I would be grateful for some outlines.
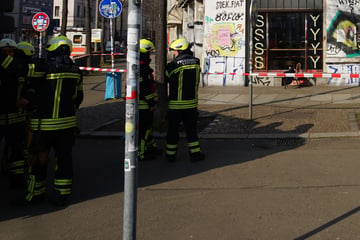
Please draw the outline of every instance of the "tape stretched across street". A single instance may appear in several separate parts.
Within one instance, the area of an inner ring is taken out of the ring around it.
[[[206,75],[213,75],[211,74],[220,75],[239,75],[247,76],[268,77],[290,77],[311,78],[360,78],[360,74],[354,74],[330,73],[275,73],[261,72],[258,72],[254,73],[243,73],[239,74],[235,73],[203,73]]]
[[[85,67],[79,67],[80,70],[91,71],[107,72],[127,72],[127,70],[121,69],[111,69],[101,68]]]
[[[360,74],[351,74],[331,73],[333,74],[327,73],[270,73],[262,72],[264,73],[257,72],[259,73],[243,73],[239,75],[248,76],[267,77],[290,77],[311,78],[360,78]],[[109,69],[101,68],[83,67],[79,67],[80,70],[92,71],[111,72],[127,72],[127,70],[121,69]],[[239,74],[233,73],[205,73],[203,74],[210,75],[214,74],[217,75],[222,75],[226,74],[231,75],[237,75]]]

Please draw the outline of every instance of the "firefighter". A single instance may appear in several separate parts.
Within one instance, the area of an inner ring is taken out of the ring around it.
[[[5,61],[1,63],[0,74],[0,140],[5,137],[5,164],[9,180],[10,188],[21,188],[25,187],[24,168],[25,161],[24,150],[26,129],[24,108],[28,102],[22,95],[23,79],[19,78],[16,72],[5,69],[9,64],[9,61]],[[12,39],[5,38],[0,41],[0,53],[8,60],[13,58],[17,48],[17,44]]]
[[[140,160],[149,160],[154,158],[159,152],[155,139],[153,136],[153,122],[154,112],[157,107],[157,97],[156,90],[153,73],[153,69],[149,65],[151,61],[150,52],[154,49],[154,45],[150,40],[146,39],[140,39],[140,81],[139,104],[139,135],[138,158]]]
[[[30,124],[30,115],[34,109],[34,104],[35,90],[32,88],[31,83],[38,80],[38,79],[30,77],[20,77],[20,81],[24,82],[22,92],[25,99],[27,99],[28,103],[24,109],[26,116],[26,135],[24,152],[25,160],[25,173],[27,172],[29,164],[29,155],[28,151],[32,135]],[[21,64],[26,64],[24,65],[35,63],[39,63],[43,62],[43,59],[34,58],[35,50],[34,46],[30,43],[25,41],[20,41],[22,42],[17,43],[17,47],[18,51],[17,50],[16,54],[19,60],[20,58]]]
[[[72,165],[72,149],[75,142],[75,134],[77,130],[77,121],[75,111],[80,105],[83,99],[82,75],[78,67],[76,67],[70,57],[72,50],[72,44],[71,40],[64,36],[57,36],[49,40],[46,47],[47,54],[46,73],[44,80],[33,84],[35,90],[34,111],[31,116],[32,141],[30,145],[31,167],[29,172],[28,189],[26,199],[29,203],[35,198],[41,198],[45,192],[46,186],[46,171],[49,158],[49,153],[52,147],[55,153],[56,166],[54,180],[54,189],[55,195],[52,200],[55,205],[62,206],[66,205],[68,197],[71,194],[73,170]]]
[[[17,57],[20,59],[21,63],[27,65],[27,64],[36,63],[40,63],[40,59],[34,58],[35,50],[34,46],[31,43],[23,41],[17,44],[17,49],[19,50],[15,53],[17,53]],[[28,115],[33,109],[33,102],[32,100],[34,96],[34,91],[31,87],[31,82],[37,80],[29,77],[23,78],[25,77],[20,77],[21,81],[25,82],[24,83],[23,90],[23,94],[26,99],[30,101],[29,102],[26,107],[26,114]]]
[[[166,156],[169,162],[172,162],[176,160],[177,148],[179,137],[179,126],[182,121],[186,132],[188,150],[189,150],[191,161],[194,162],[204,160],[205,156],[201,151],[199,139],[197,133],[197,121],[198,113],[197,109],[198,103],[198,89],[200,77],[200,60],[194,56],[190,48],[190,43],[183,37],[172,42],[169,47],[170,51],[172,51],[174,55],[174,59],[167,64],[165,72],[165,79],[168,86],[168,127],[166,141]]]
[[[4,66],[13,71],[21,72],[22,76],[37,77],[31,84],[35,91],[34,104],[34,110],[31,115],[31,119],[30,123],[32,131],[32,137],[29,149],[30,156],[29,157],[30,167],[28,177],[28,183],[27,192],[23,203],[26,205],[42,201],[46,191],[46,176],[50,150],[54,149],[55,161],[54,188],[54,195],[51,202],[58,206],[66,206],[68,197],[71,193],[73,172],[72,165],[72,150],[77,130],[77,121],[75,112],[83,100],[83,96],[82,75],[78,67],[76,67],[70,57],[72,46],[71,40],[64,36],[58,36],[50,39],[46,45],[47,57],[47,61],[42,64],[30,64],[28,65],[20,64],[14,59],[0,57],[0,61]]]

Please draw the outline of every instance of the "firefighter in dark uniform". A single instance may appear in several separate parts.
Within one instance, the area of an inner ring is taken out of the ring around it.
[[[158,152],[156,142],[153,136],[153,115],[155,110],[157,106],[157,97],[153,74],[153,69],[149,65],[151,61],[150,56],[150,52],[154,49],[154,45],[150,40],[146,39],[140,39],[140,81],[139,104],[139,133],[138,160],[149,160],[154,158]]]
[[[29,157],[30,167],[28,177],[28,185],[24,204],[29,204],[38,202],[42,200],[46,191],[46,175],[50,149],[54,150],[55,158],[54,191],[55,195],[51,200],[56,206],[63,206],[67,204],[67,199],[71,193],[73,172],[72,163],[72,150],[75,140],[75,134],[77,130],[77,121],[75,112],[83,100],[83,96],[82,75],[78,67],[76,67],[70,57],[72,49],[72,43],[66,36],[57,36],[49,40],[46,47],[47,55],[47,60],[45,64],[30,64],[25,67],[18,66],[16,59],[6,59],[1,62],[14,62],[10,67],[15,71],[21,71],[23,76],[34,77],[38,79],[31,84],[35,92],[34,103],[34,110],[31,115],[32,140],[29,149]]]
[[[176,160],[177,147],[179,138],[179,126],[182,121],[186,132],[187,144],[191,159],[192,162],[204,160],[204,155],[201,151],[199,139],[197,133],[197,123],[198,113],[197,109],[198,103],[198,89],[200,78],[200,60],[194,56],[190,48],[190,43],[183,37],[172,42],[169,47],[170,51],[173,51],[175,57],[171,62],[167,64],[165,72],[166,82],[168,85],[168,127],[166,141],[166,158],[171,162]]]
[[[30,115],[34,108],[33,107],[34,90],[31,87],[31,82],[37,80],[34,78],[20,76],[20,81],[23,82],[23,87],[22,94],[28,102],[24,109],[26,116],[26,133],[24,153],[25,163],[25,174],[28,169],[29,162],[28,159],[28,154],[29,156],[28,149],[30,144],[31,138],[30,119]],[[17,43],[17,47],[18,51],[16,52],[17,58],[21,60],[23,64],[29,64],[39,62],[39,58],[37,61],[33,57],[35,53],[35,49],[33,45],[28,42],[22,41]]]
[[[66,36],[57,36],[49,40],[46,47],[47,55],[46,74],[44,79],[33,84],[35,90],[34,111],[31,116],[32,141],[30,146],[31,168],[29,173],[27,201],[31,202],[33,198],[40,197],[45,193],[46,181],[46,172],[50,149],[54,148],[56,163],[54,182],[55,195],[53,201],[57,205],[62,206],[67,204],[67,198],[71,194],[72,186],[73,169],[72,164],[72,149],[75,142],[75,134],[77,130],[77,120],[75,111],[78,109],[83,99],[82,73],[69,57],[72,50],[72,43]],[[34,70],[30,68],[30,72]]]
[[[7,61],[3,61],[1,64],[0,73],[0,140],[5,137],[5,165],[9,179],[10,188],[20,188],[25,187],[24,169],[25,159],[24,153],[26,126],[24,108],[28,102],[22,95],[23,84],[24,84],[23,78],[19,78],[15,72],[9,71],[6,69],[10,63],[8,60],[13,58],[17,48],[17,44],[11,39],[4,38],[0,42],[0,47],[1,53]]]

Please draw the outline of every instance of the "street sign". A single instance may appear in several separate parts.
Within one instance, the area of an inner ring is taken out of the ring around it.
[[[99,8],[100,14],[106,18],[115,18],[119,16],[122,10],[122,5],[120,1],[118,0],[102,0],[99,5]]]
[[[42,12],[37,12],[33,17],[32,21],[32,25],[35,30],[40,32],[44,31],[48,28],[50,21],[49,17],[46,13]]]
[[[92,29],[91,32],[91,42],[98,43],[100,43],[102,38],[101,39],[102,35],[102,29]]]

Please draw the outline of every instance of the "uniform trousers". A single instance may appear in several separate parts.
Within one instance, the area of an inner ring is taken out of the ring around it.
[[[179,139],[179,131],[180,123],[183,123],[184,128],[186,133],[187,143],[191,155],[201,152],[200,151],[200,146],[199,139],[197,133],[197,125],[198,113],[197,108],[192,108],[188,109],[168,109],[168,125],[166,149],[166,155],[171,156],[175,156],[177,151],[177,146]]]
[[[24,183],[24,178],[26,151],[25,147],[26,135],[26,125],[25,121],[23,122],[16,123],[5,125],[0,125],[0,143],[3,138],[5,139],[5,168],[7,173],[9,177],[10,185],[15,186]]]
[[[72,159],[72,151],[75,140],[75,128],[69,128],[69,129],[46,131],[33,131],[32,139],[29,150],[30,168],[29,173],[27,201],[31,201],[33,197],[39,196],[44,194],[46,190],[46,183],[47,167],[49,160],[50,149],[53,149],[55,156],[55,171],[54,186],[55,192],[59,195],[70,195],[71,193],[73,172]]]

